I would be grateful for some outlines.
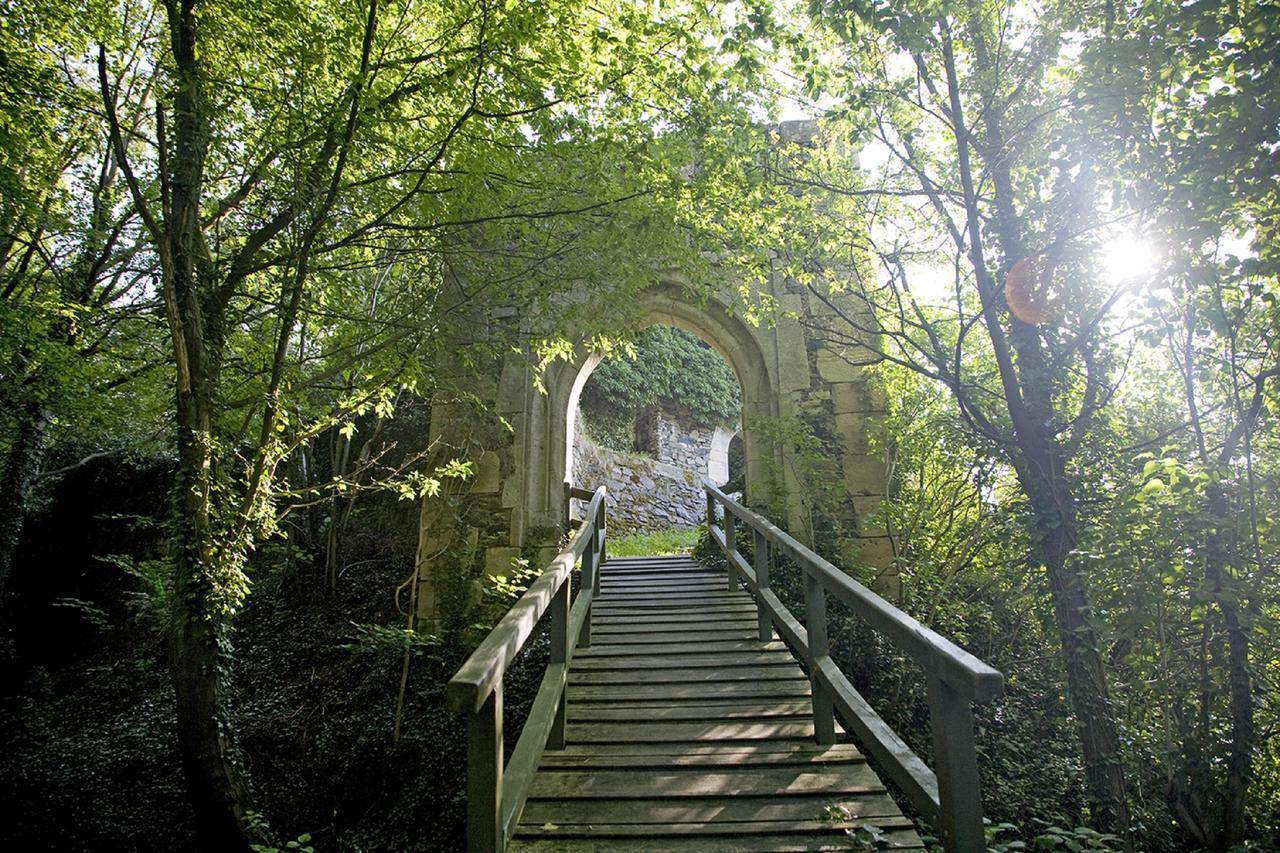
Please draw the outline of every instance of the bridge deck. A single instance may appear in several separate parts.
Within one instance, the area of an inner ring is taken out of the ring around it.
[[[920,839],[852,743],[823,747],[814,743],[809,682],[785,644],[758,642],[755,606],[747,593],[728,593],[724,574],[683,558],[616,558],[605,564],[594,609],[592,647],[576,652],[569,674],[567,748],[545,751],[511,850],[716,850],[755,851],[858,849],[845,832],[871,825],[883,848],[921,848]]]

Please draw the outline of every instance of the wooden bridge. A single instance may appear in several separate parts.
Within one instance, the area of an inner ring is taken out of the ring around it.
[[[605,559],[604,491],[566,490],[566,496],[590,501],[576,536],[490,634],[449,683],[449,704],[468,716],[468,850],[736,850],[920,849],[922,840],[865,759],[869,754],[918,813],[933,823],[950,851],[984,850],[971,703],[993,699],[1003,686],[1000,674],[902,613],[777,528],[707,483],[709,527],[728,560],[728,572],[711,570],[685,557]],[[839,600],[922,666],[928,686],[937,772],[931,771],[871,709],[828,655],[825,614],[828,596]],[[502,676],[545,615],[549,618],[550,665],[509,761],[503,749]],[[800,568],[805,584],[805,625],[789,612],[771,589],[770,570],[779,554]],[[751,531],[752,560],[739,553],[737,528],[741,523]]]

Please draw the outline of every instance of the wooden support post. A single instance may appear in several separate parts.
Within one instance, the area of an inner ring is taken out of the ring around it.
[[[737,548],[735,524],[735,516],[726,508],[724,515],[724,522],[725,548],[728,565],[727,575],[728,579],[728,588],[730,592],[738,591],[741,585],[741,581],[733,555],[737,553]]]
[[[593,567],[592,582],[592,590],[593,596],[599,596],[601,588],[601,572],[603,561],[603,540],[602,531],[598,526],[599,516],[595,519],[584,519],[584,524],[592,525],[593,529],[591,533],[588,547],[584,555],[584,560],[589,553]]]
[[[939,798],[939,821],[946,848],[949,853],[979,853],[986,850],[985,843],[972,711],[969,701],[941,679],[930,676],[927,684]]]
[[[592,600],[588,607],[588,611],[581,626],[577,645],[581,648],[587,648],[591,646],[592,616],[591,610],[594,605],[594,597],[598,594],[600,566],[594,546],[593,540],[584,551],[581,557],[581,575],[579,596],[588,595]]]
[[[563,494],[562,521],[565,531],[571,531],[571,503],[572,499],[571,495],[572,489],[572,485],[570,481],[566,480],[563,484]]]
[[[757,608],[758,624],[758,634],[760,642],[770,642],[773,637],[773,628],[768,609],[763,602],[763,592],[770,588],[770,567],[771,557],[767,538],[759,531],[753,529],[753,562],[758,592]]]
[[[597,534],[599,541],[599,565],[602,565],[607,559],[606,549],[607,543],[606,528],[607,530],[606,517],[606,504],[603,500],[599,506],[597,524]],[[598,584],[595,591],[599,592]]]
[[[569,626],[570,596],[570,584],[567,578],[554,595],[550,604],[550,664],[567,665],[570,645]],[[567,708],[567,694],[562,692],[558,702],[555,716],[547,742],[547,749],[564,749],[565,739]]]
[[[589,605],[581,627],[579,631],[579,635],[577,643],[577,648],[590,648],[592,641],[591,625],[592,619],[591,607]]]
[[[821,582],[805,569],[804,573],[805,617],[809,656],[809,666],[814,717],[815,739],[819,745],[832,745],[835,741],[833,698],[829,687],[820,675],[819,664],[829,656],[829,643],[826,620],[826,594]]]
[[[481,707],[468,715],[467,788],[467,845],[470,853],[501,853],[506,846],[502,826],[502,806],[503,768],[504,764],[502,684],[499,682]]]
[[[716,521],[715,508],[715,496],[708,490],[705,494],[706,498],[706,523],[709,531],[714,526]]]

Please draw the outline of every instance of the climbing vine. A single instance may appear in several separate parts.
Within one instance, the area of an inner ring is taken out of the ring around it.
[[[637,410],[658,404],[676,405],[687,409],[695,422],[704,426],[737,423],[741,409],[741,391],[732,369],[718,353],[691,333],[668,326],[655,326],[641,332],[622,356],[606,359],[596,368],[583,390],[582,408],[588,431],[600,444],[622,451],[633,450],[632,424]]]

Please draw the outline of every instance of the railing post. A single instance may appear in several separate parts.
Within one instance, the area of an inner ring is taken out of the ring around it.
[[[504,764],[502,683],[499,681],[483,705],[468,715],[467,786],[467,830],[468,850],[472,853],[502,853],[505,847],[505,840],[502,828],[502,802],[501,797]]]
[[[562,518],[565,531],[571,531],[571,515],[572,485],[570,481],[565,480],[563,484],[563,495]]]
[[[819,674],[819,664],[829,657],[829,643],[826,618],[826,593],[821,581],[802,568],[805,597],[805,615],[814,721],[815,739],[819,745],[832,745],[835,741],[833,698],[829,688]]]
[[[726,557],[728,564],[728,588],[731,593],[740,589],[741,584],[736,564],[732,556],[737,553],[736,530],[736,519],[726,506],[724,517],[724,528]]]
[[[603,503],[601,503],[599,511],[594,519],[584,519],[583,524],[591,526],[590,543],[586,553],[590,553],[593,567],[592,582],[593,596],[599,596],[601,588],[601,570],[604,556],[603,551],[604,546],[602,522]]]
[[[716,519],[715,512],[715,508],[716,500],[713,494],[708,490],[705,491],[706,503],[706,522],[708,527],[708,531],[715,526]]]
[[[928,695],[935,756],[935,771],[938,783],[940,829],[949,853],[978,853],[985,850],[985,843],[972,710],[969,700],[937,677],[931,676],[927,680]]]
[[[570,638],[569,633],[570,581],[566,578],[554,595],[550,604],[550,665],[566,665],[568,660]],[[567,709],[567,693],[562,690],[552,726],[547,742],[547,747],[551,749],[564,749]]]
[[[599,587],[600,562],[596,546],[598,541],[593,531],[587,546],[582,555],[582,570],[579,595],[587,595],[591,600],[588,606],[588,611],[580,628],[577,646],[581,648],[587,648],[591,646],[592,612],[595,596],[598,595]]]
[[[753,561],[759,598],[757,602],[759,640],[763,642],[771,642],[773,635],[773,628],[768,609],[763,602],[763,593],[770,588],[770,569],[771,555],[768,541],[762,532],[753,529]]]
[[[599,542],[599,560],[597,566],[597,577],[599,572],[599,568],[607,559],[606,549],[607,547],[607,538],[606,533],[607,527],[606,508],[606,501],[601,501],[599,505],[598,513],[596,534]],[[594,592],[599,593],[598,583]]]

